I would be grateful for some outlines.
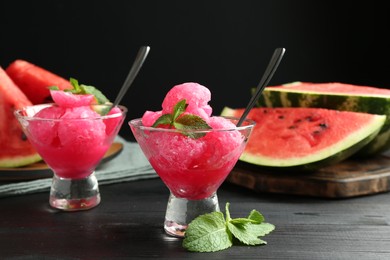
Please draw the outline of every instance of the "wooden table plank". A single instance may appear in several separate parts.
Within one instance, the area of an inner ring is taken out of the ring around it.
[[[220,204],[224,212],[225,202],[231,202],[230,209],[232,217],[246,216],[253,208],[263,213],[267,221],[276,225],[275,231],[263,238],[269,243],[263,246],[235,246],[229,249],[213,253],[191,253],[181,247],[182,239],[168,237],[163,230],[163,223],[168,194],[168,190],[159,178],[111,185],[105,185],[101,187],[102,202],[98,207],[88,211],[78,212],[61,212],[50,208],[48,204],[48,193],[43,193],[0,199],[1,214],[0,221],[0,250],[2,259],[138,259],[143,258],[174,259],[182,258],[205,259],[355,259],[390,259],[390,194],[386,193],[345,199],[335,199],[279,194],[260,193],[227,182],[223,184],[218,193]]]
[[[259,167],[241,162],[238,162],[236,166],[227,178],[227,181],[258,192],[264,192],[314,196],[328,198],[347,198],[390,191],[390,157],[383,155],[374,158],[366,159],[350,159],[334,165],[322,168],[315,172],[273,171],[263,169]]]

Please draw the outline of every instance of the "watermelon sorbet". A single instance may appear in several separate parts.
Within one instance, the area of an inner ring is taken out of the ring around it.
[[[163,102],[161,111],[146,111],[141,119],[130,120],[129,124],[136,139],[154,169],[176,198],[183,198],[191,200],[198,200],[210,197],[214,194],[235,165],[244,150],[252,126],[236,127],[237,120],[216,116],[211,116],[212,109],[208,104],[211,96],[209,90],[205,87],[196,83],[186,83],[173,87],[167,94]],[[189,128],[182,130],[164,125],[153,128],[154,123],[161,115],[171,114],[178,101],[186,99],[187,106],[182,115],[195,115],[202,118],[211,129],[195,129]],[[200,134],[196,137],[191,137],[190,133]]]
[[[124,119],[125,108],[116,107],[110,110],[107,115],[102,116],[97,112],[111,107],[103,105],[91,105],[93,95],[75,95],[60,91],[52,91],[52,97],[56,104],[46,104],[28,107],[24,109],[23,123],[28,137],[30,141],[44,160],[55,173],[58,177],[73,179],[79,179],[87,177],[92,173],[109,148],[118,132],[121,125]]]

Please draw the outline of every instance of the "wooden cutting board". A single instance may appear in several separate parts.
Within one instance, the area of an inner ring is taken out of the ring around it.
[[[312,196],[328,198],[346,198],[379,193],[390,191],[390,156],[385,155],[381,155],[374,158],[368,159],[349,159],[337,164],[323,168],[315,172],[309,173],[302,173],[298,172],[284,173],[266,171],[255,166],[244,163],[239,161],[236,166],[227,178],[228,182],[259,192],[265,192],[287,194]]]

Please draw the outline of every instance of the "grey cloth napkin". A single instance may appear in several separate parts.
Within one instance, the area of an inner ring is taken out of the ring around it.
[[[123,150],[116,157],[109,161],[100,165],[95,172],[97,178],[100,186],[110,184],[130,181],[142,179],[155,178],[158,176],[144,155],[139,146],[136,142],[129,142],[118,136],[115,141],[123,144]],[[52,178],[46,178],[29,181],[10,183],[0,185],[0,197],[19,195],[41,192],[50,190]]]

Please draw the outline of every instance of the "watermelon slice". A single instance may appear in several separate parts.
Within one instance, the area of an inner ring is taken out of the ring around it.
[[[295,168],[301,170],[316,170],[321,167],[339,162],[351,156],[377,136],[386,119],[386,115],[375,115],[363,113],[314,108],[253,108],[247,117],[257,122],[245,150],[239,160],[261,166],[281,170],[291,170]],[[240,117],[245,109],[235,109],[225,107],[221,114],[225,116]]]
[[[36,151],[31,145],[24,134],[20,125],[13,113],[14,110],[32,104],[26,96],[7,75],[3,68],[0,67],[0,148],[0,167],[15,167],[27,165],[41,160],[41,158]]]
[[[267,86],[258,101],[258,106],[277,107],[308,107],[323,108],[346,111],[362,112],[376,114],[387,115],[386,121],[378,136],[363,149],[358,152],[355,156],[374,156],[383,152],[390,148],[390,90],[367,86],[363,86],[341,83],[320,83],[298,82],[294,82],[278,86]]]
[[[69,81],[47,70],[29,62],[24,60],[15,60],[6,68],[6,72],[9,76],[14,82],[24,93],[33,104],[40,104],[44,103],[51,102],[50,96],[49,87],[53,86],[57,86],[60,90],[73,88]]]

